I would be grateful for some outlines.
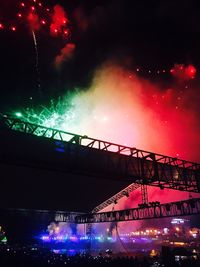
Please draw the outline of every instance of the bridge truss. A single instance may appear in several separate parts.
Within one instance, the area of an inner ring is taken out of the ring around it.
[[[6,213],[6,216],[10,216],[11,218],[17,214],[19,216],[26,217],[31,216],[32,219],[42,220],[48,218],[49,221],[64,222],[80,224],[88,224],[109,222],[132,221],[161,218],[165,218],[178,216],[185,216],[196,215],[200,214],[200,198],[195,198],[186,200],[162,204],[156,202],[149,204],[144,207],[140,207],[129,209],[95,213],[80,213],[61,211],[38,210],[18,209],[6,209],[4,210],[0,209],[0,215],[3,217]]]
[[[121,198],[125,196],[128,197],[129,197],[129,194],[140,187],[140,185],[138,184],[134,184],[134,183],[130,185],[119,192],[113,196],[96,207],[92,210],[92,213],[96,213],[102,210],[112,204],[117,204],[117,201],[121,199]]]
[[[142,150],[132,147],[125,146],[84,136],[66,132],[34,124],[15,118],[5,115],[0,117],[0,127],[18,131],[25,133],[62,141],[64,143],[69,143],[78,145],[80,147],[88,148],[92,151],[99,151],[106,161],[104,163],[106,171],[110,173],[114,170],[117,171],[111,175],[117,175],[135,183],[160,187],[161,189],[166,188],[175,189],[181,191],[196,192],[200,192],[200,164],[184,160],[155,153]],[[68,152],[62,146],[63,151]],[[102,152],[106,152],[106,154],[102,154]]]
[[[200,197],[192,199],[181,201],[162,204],[155,202],[150,205],[146,205],[145,207],[141,207],[129,209],[104,212],[86,214],[78,215],[74,217],[74,222],[80,224],[85,224],[109,222],[132,221],[148,219],[163,218],[178,216],[184,216],[195,215],[200,214]],[[57,217],[61,221],[67,222],[69,219],[69,215],[65,216],[65,212],[60,212],[62,213],[57,213]]]
[[[55,215],[55,221],[66,221],[78,223],[84,223],[88,224],[93,223],[138,220],[156,218],[161,218],[177,216],[185,216],[189,215],[200,214],[200,199],[198,198],[182,201],[163,204],[156,202],[149,205],[147,196],[143,197],[143,201],[145,205],[141,205],[137,208],[106,212],[98,212],[107,206],[115,202],[119,199],[141,186],[146,195],[146,185],[156,186],[162,189],[166,188],[175,189],[181,191],[193,192],[200,193],[200,164],[180,159],[138,149],[134,147],[130,147],[96,139],[83,135],[79,135],[30,123],[30,122],[4,115],[0,117],[0,129],[8,129],[61,141],[64,144],[74,144],[78,148],[84,148],[91,153],[91,151],[99,151],[100,155],[106,159],[104,162],[105,168],[104,172],[110,173],[114,176],[118,174],[118,177],[132,181],[132,184],[95,208],[91,213],[82,214],[75,216],[65,212],[57,212]],[[63,152],[68,153],[68,147],[63,145],[61,148]],[[96,172],[100,170],[97,167]],[[111,173],[114,170],[116,171]]]

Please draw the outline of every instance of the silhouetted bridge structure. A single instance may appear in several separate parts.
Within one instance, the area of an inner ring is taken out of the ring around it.
[[[4,117],[4,123],[9,129],[28,134],[53,139],[55,146],[55,150],[60,153],[67,155],[65,163],[60,165],[60,171],[66,171],[80,173],[81,175],[98,176],[103,178],[116,180],[120,179],[125,181],[154,186],[158,186],[161,188],[168,188],[191,192],[200,192],[200,164],[191,162],[184,160],[150,152],[131,147],[125,146],[83,136],[41,126],[8,117]],[[8,149],[8,144],[6,144],[6,148]],[[57,161],[55,165],[57,168]]]
[[[41,213],[47,214],[49,210],[64,210],[52,214],[61,221],[69,221],[79,223],[92,223],[135,220],[197,214],[200,214],[200,199],[198,198],[171,203],[146,205],[137,208],[120,211],[104,212],[96,213],[95,207],[107,199],[113,199],[112,196],[121,190],[123,195],[123,189],[131,184],[136,188],[140,185],[149,185],[158,187],[162,189],[167,188],[182,191],[200,193],[200,164],[139,149],[87,137],[37,125],[15,118],[4,115],[0,119],[0,167],[4,176],[2,180],[2,185],[5,191],[1,196],[0,207],[2,211],[11,207],[13,212],[22,206],[26,210],[34,209],[36,213],[38,209],[42,209]],[[72,217],[66,210],[75,212]]]

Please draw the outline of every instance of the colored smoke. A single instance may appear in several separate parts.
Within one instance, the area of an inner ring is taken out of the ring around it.
[[[199,138],[198,109],[199,98],[195,88],[186,88],[175,86],[165,89],[137,76],[136,74],[126,70],[119,66],[107,63],[96,71],[89,90],[77,90],[74,94],[61,100],[55,109],[50,111],[48,115],[39,123],[48,126],[53,127],[77,134],[87,135],[91,137],[142,149],[194,161],[199,161],[199,148],[200,142]]]
[[[73,55],[75,48],[75,44],[71,43],[67,43],[61,50],[59,54],[56,56],[55,61],[55,66],[58,71],[62,66],[63,63],[69,60],[73,57]]]

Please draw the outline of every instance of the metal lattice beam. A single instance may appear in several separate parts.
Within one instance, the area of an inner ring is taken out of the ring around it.
[[[147,185],[143,185],[142,183],[141,188],[142,202],[142,204],[148,204],[148,194]]]
[[[11,219],[14,218],[18,217],[25,218],[31,218],[32,220],[41,221],[45,220],[48,221],[53,222],[51,221],[62,222],[75,222],[77,216],[81,216],[86,213],[71,212],[65,211],[46,210],[28,209],[7,209],[0,208],[0,218],[6,217]]]
[[[6,116],[1,116],[0,121],[1,130],[5,128],[18,131],[28,134],[40,136],[52,139],[60,140],[63,144],[62,150],[66,153],[70,154],[72,149],[69,144],[75,144],[78,148],[72,153],[78,153],[77,156],[73,154],[74,160],[79,158],[84,153],[87,157],[81,157],[80,167],[77,163],[77,165],[80,169],[74,170],[80,173],[86,172],[89,175],[95,176],[95,175],[113,179],[119,179],[141,184],[156,186],[163,188],[167,188],[191,192],[200,192],[200,164],[184,160],[150,152],[109,142],[87,137],[37,125],[14,118]],[[96,156],[99,160],[94,160]]]
[[[93,214],[88,214],[76,217],[76,223],[95,223],[112,222],[129,221],[160,218],[164,218],[178,216],[184,216],[195,215],[200,214],[200,198],[195,198],[197,199],[192,199],[170,203],[160,204],[157,202],[153,203],[150,207],[150,205],[144,207],[122,210],[106,212],[102,212]]]
[[[0,215],[8,217],[13,218],[17,215],[19,217],[30,217],[36,220],[47,220],[59,222],[67,222],[81,224],[86,224],[99,223],[110,222],[131,221],[151,219],[161,218],[165,218],[179,216],[185,216],[196,215],[200,214],[200,198],[196,198],[187,200],[161,204],[158,202],[153,202],[153,203],[143,207],[134,208],[130,209],[113,211],[96,213],[79,213],[60,211],[39,210],[17,209],[0,209]]]
[[[116,204],[118,200],[119,200],[123,197],[125,196],[128,197],[131,192],[139,188],[141,186],[138,184],[134,184],[134,183],[130,185],[122,190],[118,193],[113,196],[96,207],[92,210],[92,213],[95,213],[100,211],[107,207],[111,204]]]

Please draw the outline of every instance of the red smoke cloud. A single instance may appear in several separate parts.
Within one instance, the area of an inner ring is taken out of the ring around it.
[[[52,16],[52,22],[50,26],[50,31],[52,35],[52,36],[56,36],[58,33],[62,33],[63,28],[65,28],[69,21],[67,17],[66,16],[65,10],[59,5],[55,5],[54,8],[54,12]]]
[[[58,70],[61,67],[62,63],[67,61],[68,60],[72,58],[75,48],[75,44],[71,43],[69,43],[63,48],[62,48],[59,54],[59,55],[56,56],[55,61],[55,65]]]

